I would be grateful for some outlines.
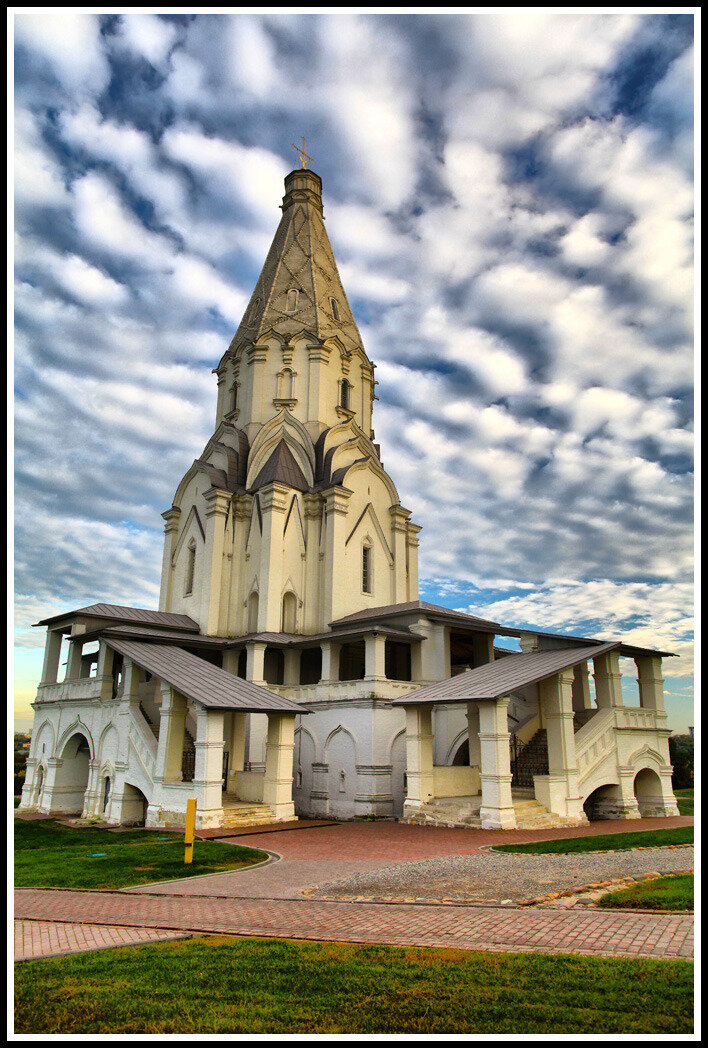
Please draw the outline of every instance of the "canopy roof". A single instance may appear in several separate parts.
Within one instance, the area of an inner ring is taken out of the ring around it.
[[[518,689],[539,681],[619,647],[618,643],[612,642],[590,647],[538,651],[507,656],[432,685],[424,687],[394,700],[393,705],[445,704],[459,703],[500,698]]]
[[[72,610],[41,620],[33,625],[38,626],[54,624],[67,619],[78,617],[114,620],[118,622],[148,625],[159,628],[184,630],[198,633],[200,628],[198,623],[188,615],[183,614],[163,612],[147,609],[101,603],[97,603],[90,606]]]
[[[306,707],[273,693],[268,689],[236,676],[178,647],[121,639],[106,635],[105,643],[114,650],[173,687],[183,695],[209,709],[235,710],[246,712],[287,712],[301,714],[310,712]]]

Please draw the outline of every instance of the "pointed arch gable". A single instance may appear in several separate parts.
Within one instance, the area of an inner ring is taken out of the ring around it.
[[[353,746],[355,758],[355,763],[359,765],[359,759],[358,748],[355,736],[340,724],[330,732],[325,742],[323,750],[325,762],[327,761],[329,747],[336,736],[341,735],[348,736]]]
[[[196,521],[197,526],[202,542],[205,542],[205,531],[199,516],[196,506],[193,505],[190,510],[173,551],[171,562],[174,566],[178,558],[189,533],[190,534],[192,521]]]
[[[90,756],[91,760],[95,759],[96,750],[92,735],[87,725],[81,719],[79,714],[73,721],[64,731],[58,741],[56,751],[56,756],[60,758],[62,753],[71,737],[76,734],[82,734],[86,739],[89,746]]]
[[[360,529],[365,521],[370,521],[383,547],[390,565],[394,564],[394,558],[380,523],[371,502],[368,502],[345,542],[345,549],[356,532]]]
[[[267,423],[261,428],[254,441],[250,451],[245,487],[250,488],[272,452],[281,441],[285,441],[302,471],[308,485],[314,485],[315,452],[311,437],[303,425],[284,407]]]
[[[392,505],[400,505],[400,500],[397,491],[393,482],[378,461],[372,457],[356,460],[351,466],[344,467],[343,477],[347,477],[351,474],[359,472],[363,470],[368,470],[381,480],[389,495]]]
[[[322,451],[323,459],[330,450],[357,438],[363,439],[366,449],[363,454],[370,455],[375,454],[374,445],[352,417],[334,425],[323,434],[323,446]]]

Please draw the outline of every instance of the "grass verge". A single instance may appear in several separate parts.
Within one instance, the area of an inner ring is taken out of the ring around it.
[[[674,793],[677,799],[678,808],[681,815],[694,816],[694,790],[692,789],[674,790]]]
[[[72,827],[54,820],[25,821],[15,818],[15,886],[24,886],[100,889],[113,889],[222,871],[231,871],[250,866],[267,858],[265,852],[235,845],[196,840],[192,865],[184,865],[184,843],[180,835],[141,830],[119,832],[89,827]]]
[[[508,954],[262,939],[227,939],[215,937],[176,943],[87,953],[59,959],[27,962],[16,967],[16,1033],[420,1033],[684,1033],[693,1030],[692,965],[686,961]]]
[[[668,876],[634,884],[627,888],[602,896],[598,901],[599,906],[609,908],[655,910],[694,910],[694,878],[692,874]]]
[[[526,844],[495,845],[493,850],[498,851],[535,854],[558,854],[613,850],[624,850],[640,847],[655,847],[665,845],[692,844],[694,840],[694,831],[693,826],[671,828],[664,830],[650,830],[542,841]]]

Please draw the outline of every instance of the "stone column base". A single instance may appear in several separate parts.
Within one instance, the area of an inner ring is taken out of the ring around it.
[[[516,829],[516,815],[513,807],[507,808],[495,808],[482,806],[479,812],[482,829]]]

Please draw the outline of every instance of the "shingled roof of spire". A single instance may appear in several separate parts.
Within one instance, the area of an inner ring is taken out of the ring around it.
[[[247,308],[230,346],[235,349],[241,341],[255,342],[268,331],[274,331],[287,339],[305,330],[321,341],[333,337],[338,337],[346,350],[362,349],[362,341],[342,284],[324,223],[321,196],[321,179],[312,171],[299,169],[292,172],[285,179],[286,194],[283,199],[283,214]],[[297,291],[295,305],[289,300],[291,291]]]

